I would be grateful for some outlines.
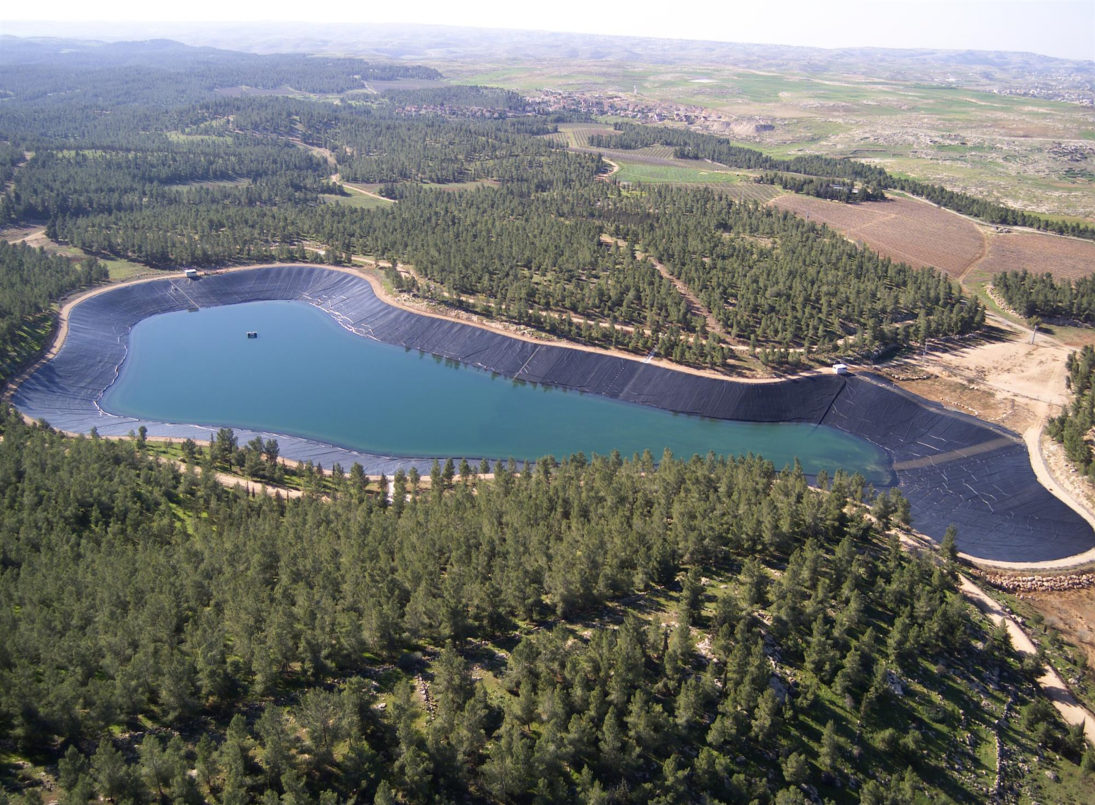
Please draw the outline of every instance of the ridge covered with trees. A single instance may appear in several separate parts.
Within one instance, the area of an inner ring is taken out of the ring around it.
[[[901,516],[901,502],[888,493],[870,500],[861,479],[838,476],[811,490],[797,468],[778,473],[763,459],[575,457],[517,468],[498,464],[492,483],[441,473],[428,490],[401,477],[391,503],[356,471],[336,473],[331,499],[250,497],[143,455],[142,443],[61,437],[4,412],[0,457],[0,738],[54,770],[64,801],[293,801],[566,800],[635,802],[740,801],[802,802],[808,785],[836,800],[907,801],[924,795],[974,799],[992,787],[995,771],[978,759],[999,728],[1013,758],[1031,758],[1037,746],[1062,755],[1060,774],[1079,776],[1083,741],[1059,726],[1000,634],[977,620],[955,591],[952,572],[929,557],[910,556],[876,525]],[[996,674],[997,692],[978,687],[984,673]],[[993,722],[1006,707],[1019,714],[1000,728]]]
[[[352,107],[278,98],[223,99],[177,108],[151,131],[73,132],[34,136],[34,156],[18,170],[0,211],[12,220],[46,219],[48,236],[95,254],[118,256],[156,266],[214,266],[236,261],[317,260],[346,263],[356,253],[413,266],[414,275],[392,274],[398,286],[452,305],[580,341],[648,354],[652,349],[681,363],[718,368],[745,345],[765,363],[787,363],[846,351],[870,354],[932,336],[967,333],[981,325],[983,309],[937,272],[913,270],[846,243],[829,230],[761,206],[734,202],[715,190],[627,189],[596,180],[604,166],[597,155],[570,153],[539,136],[555,129],[552,119],[531,116],[502,119],[431,114],[382,102]],[[344,193],[330,177],[373,184],[398,204],[368,211],[323,202]],[[706,321],[641,252],[657,259],[670,276],[690,286],[723,330],[709,333]],[[0,137],[23,123],[17,104],[8,117],[0,108]],[[475,192],[438,192],[438,186],[475,183]]]
[[[993,288],[1000,293],[1004,300],[1014,311],[1027,318],[1034,317],[1062,319],[1095,325],[1095,275],[1080,278],[1074,281],[1067,279],[1056,280],[1050,273],[1038,274],[1031,273],[1025,270],[1011,271],[993,276]]]
[[[294,90],[306,93],[336,93],[364,89],[367,81],[434,80],[442,78],[436,70],[420,65],[374,64],[353,58],[332,58],[295,54],[255,54],[205,47],[192,47],[168,40],[105,43],[79,40],[39,40],[0,35],[0,61],[5,77],[1,84],[18,100],[32,100],[55,106],[123,100],[124,105],[198,100],[213,91],[240,88],[259,90]],[[116,91],[124,88],[126,95],[122,98]]]
[[[1095,427],[1095,348],[1088,345],[1070,354],[1067,363],[1068,374],[1066,383],[1073,396],[1070,406],[1060,415],[1050,419],[1047,425],[1047,433],[1057,441],[1063,444],[1067,457],[1095,481],[1095,455],[1092,448],[1092,432]]]

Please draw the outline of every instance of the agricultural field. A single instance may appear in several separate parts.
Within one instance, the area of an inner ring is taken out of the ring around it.
[[[1076,590],[1026,593],[1025,597],[1030,606],[1041,614],[1047,627],[1070,636],[1079,653],[1082,653],[1084,659],[1081,665],[1087,669],[1095,669],[1095,588]],[[1087,685],[1095,691],[1095,674],[1088,670]],[[1088,701],[1095,705],[1095,698],[1088,696]]]
[[[881,78],[838,72],[769,71],[709,64],[645,65],[623,60],[598,62],[596,72],[572,63],[491,66],[454,64],[441,67],[450,78],[531,92],[545,87],[650,110],[664,117],[678,111],[692,115],[696,128],[781,157],[809,154],[853,157],[878,164],[889,171],[1031,211],[1095,220],[1095,132],[1089,107],[1054,100],[1006,95],[980,89],[959,88],[940,77],[934,81],[904,80],[897,70]]]
[[[741,185],[733,190],[737,198],[748,198],[764,203],[780,192],[770,186],[744,187],[753,184],[751,175],[745,172],[722,169],[714,165],[675,158],[673,147],[661,145],[632,150],[590,148],[589,139],[592,135],[610,135],[615,132],[609,125],[562,124],[558,132],[544,137],[578,151],[595,151],[618,168],[610,175],[614,180],[624,183],[667,184]]]
[[[740,184],[743,178],[740,173],[716,169],[710,166],[699,168],[694,166],[660,165],[614,159],[612,161],[620,166],[620,170],[613,174],[613,178],[622,183],[660,183],[683,184]]]
[[[1095,273],[1095,242],[1026,231],[992,233],[989,239],[989,248],[985,257],[970,276],[971,280],[1008,271],[1026,270],[1038,273],[1048,272],[1057,278],[1074,280]]]
[[[923,201],[897,196],[886,201],[868,202],[852,205],[796,194],[785,194],[770,202],[775,206],[818,223],[823,223],[885,256],[918,267],[933,266],[958,279],[985,254],[985,228],[969,219]]]
[[[917,266],[934,266],[973,288],[989,283],[994,274],[1025,269],[1037,273],[1048,272],[1059,278],[1075,279],[1095,273],[1095,242],[1026,230],[1012,230],[986,225],[923,201],[897,196],[885,201],[848,205],[809,196],[785,194],[771,201],[772,205],[824,224],[884,255]]]
[[[604,158],[614,163],[629,163],[637,165],[666,167],[695,172],[697,165],[695,161],[675,159],[671,148],[664,146],[652,146],[632,150],[622,149],[579,147],[572,146],[570,150],[581,152],[598,153]],[[710,166],[711,169],[718,169],[718,166]]]
[[[782,189],[776,186],[746,180],[726,189],[728,194],[740,201],[751,201],[760,204],[766,204],[783,193]]]
[[[614,129],[610,125],[594,124],[564,124],[559,126],[559,133],[544,136],[554,141],[572,148],[587,148],[589,144],[589,137],[595,135],[610,135],[614,133]]]

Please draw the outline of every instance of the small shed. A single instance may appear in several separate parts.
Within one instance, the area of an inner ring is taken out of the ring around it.
[[[186,278],[191,279],[197,279],[199,275],[197,269],[191,268],[187,268],[184,273]]]
[[[849,373],[849,369],[847,365],[843,363],[838,363],[833,365],[833,370],[835,374],[840,375],[846,375]]]

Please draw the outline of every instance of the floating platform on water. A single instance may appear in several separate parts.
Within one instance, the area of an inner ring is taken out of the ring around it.
[[[257,331],[247,331],[246,335],[248,339],[253,339],[258,337],[258,335]]]

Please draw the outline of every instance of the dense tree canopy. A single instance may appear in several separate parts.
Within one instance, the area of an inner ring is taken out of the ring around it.
[[[161,68],[182,88],[152,105],[139,103],[129,90],[131,70],[150,70],[139,47],[123,65],[111,61],[112,49],[97,63],[104,72],[95,94],[73,89],[63,103],[56,97],[59,75],[6,75],[13,97],[0,108],[0,137],[8,141],[9,186],[0,203],[0,218],[45,221],[48,236],[96,255],[121,257],[159,267],[214,266],[240,261],[297,260],[348,263],[353,255],[369,255],[392,267],[391,278],[400,287],[448,304],[576,340],[648,354],[653,351],[682,363],[719,368],[744,346],[765,363],[799,362],[815,353],[871,355],[936,335],[962,334],[980,326],[983,309],[934,271],[915,271],[849,245],[829,231],[766,208],[735,203],[713,190],[626,189],[597,180],[606,168],[597,155],[566,152],[545,135],[556,131],[555,119],[529,114],[516,94],[479,87],[392,88],[373,95],[347,94],[338,105],[321,99],[215,95],[210,86],[234,86],[260,65],[271,70],[262,87],[272,86],[297,58],[259,60],[168,48]],[[806,157],[779,161],[704,134],[627,125],[613,139],[617,147],[666,142],[689,156],[768,170],[772,180],[808,185],[820,194],[871,197],[885,173],[851,161]],[[310,60],[300,80],[324,81],[343,70],[365,81],[390,75],[354,60]],[[338,181],[367,183],[398,203],[372,211],[328,202],[346,195]],[[14,59],[27,70],[60,71],[95,59],[77,47],[59,60]],[[683,282],[707,310],[700,310],[672,283]],[[194,77],[178,76],[198,61]]]
[[[1095,426],[1095,349],[1089,345],[1069,355],[1067,384],[1073,396],[1070,406],[1060,415],[1049,420],[1047,431],[1053,438],[1062,443],[1069,458],[1091,477],[1095,479],[1095,456],[1092,449],[1092,430]]]
[[[799,175],[777,172],[766,172],[756,177],[757,183],[774,184],[793,192],[846,203],[854,203],[883,200],[886,196],[880,190],[864,185],[857,185],[855,181],[833,177]]]
[[[449,303],[572,338],[646,353],[653,349],[684,363],[721,367],[732,344],[758,343],[765,357],[794,350],[867,351],[937,335],[965,333],[981,324],[980,304],[963,301],[956,287],[935,272],[912,270],[850,245],[829,231],[768,208],[736,203],[713,190],[625,189],[595,180],[603,166],[596,155],[567,153],[536,136],[553,128],[546,119],[491,120],[402,114],[387,108],[351,110],[280,99],[219,101],[179,112],[171,124],[190,132],[181,139],[163,131],[138,148],[44,150],[23,167],[7,200],[10,215],[48,217],[50,235],[94,253],[122,256],[155,265],[215,265],[234,260],[312,259],[303,244],[324,244],[327,260],[346,261],[355,253],[413,265],[418,278],[407,287]],[[341,192],[327,177],[336,170],[341,178],[379,183],[399,204],[368,212],[320,203],[321,194]],[[640,251],[655,258],[697,294],[730,338],[708,332],[705,320]],[[473,192],[442,193],[433,184],[486,181]],[[292,143],[302,142],[331,156],[327,160]]]
[[[998,291],[1010,307],[1023,316],[1062,319],[1095,325],[1095,275],[1072,281],[1067,279],[1057,280],[1050,273],[1036,274],[1023,271],[1007,272],[993,276],[993,288]]]
[[[210,471],[197,475],[142,455],[142,443],[67,438],[24,424],[8,410],[0,444],[0,735],[34,757],[53,757],[66,799],[237,801],[284,796],[367,802],[388,796],[411,802],[439,796],[478,801],[591,800],[611,792],[617,802],[668,802],[700,799],[778,801],[805,782],[836,795],[866,768],[911,792],[949,792],[964,783],[937,756],[944,729],[978,733],[982,701],[970,687],[951,688],[947,675],[989,664],[1025,702],[1029,688],[1009,669],[1007,652],[985,636],[957,595],[947,570],[888,543],[865,516],[862,479],[837,476],[828,492],[810,489],[797,468],[780,473],[760,459],[583,457],[516,468],[498,465],[490,483],[437,471],[432,490],[399,475],[393,502],[368,490],[359,472],[341,473],[331,500],[252,498],[218,486]],[[653,609],[616,620],[596,616],[606,604],[639,594]],[[888,493],[872,506],[880,517],[894,509]],[[115,724],[127,738],[109,738]]]
[[[74,40],[34,40],[5,36],[0,39],[0,86],[20,100],[30,100],[49,105],[80,105],[87,103],[151,104],[158,107],[184,100],[195,100],[215,90],[243,88],[263,90],[294,90],[307,93],[336,93],[365,88],[368,81],[439,79],[441,74],[431,68],[416,65],[374,64],[352,58],[328,58],[297,54],[253,54],[210,48],[191,47],[167,40],[140,42],[98,43]]]

